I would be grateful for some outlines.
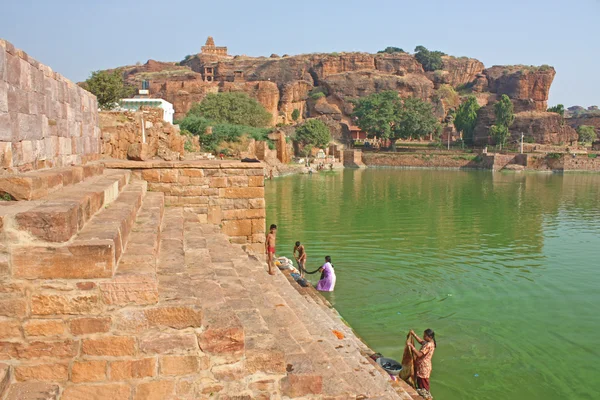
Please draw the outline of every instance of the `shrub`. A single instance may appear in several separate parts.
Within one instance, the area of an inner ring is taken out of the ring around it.
[[[444,84],[439,87],[436,93],[440,99],[445,100],[446,104],[453,108],[458,106],[460,103],[460,99],[458,94],[451,85]],[[436,71],[437,73],[442,71]]]
[[[384,53],[390,54],[397,53],[406,53],[402,48],[389,46],[382,50],[378,51],[379,54]]]
[[[598,154],[594,153],[589,153],[588,156],[588,158],[590,158],[594,159],[598,157]]]
[[[300,115],[300,111],[298,109],[294,109],[291,115],[293,121],[297,121],[299,119]]]
[[[296,128],[296,141],[305,146],[309,146],[323,148],[328,145],[331,139],[331,134],[326,124],[319,120],[315,119],[310,119],[303,124]]]
[[[120,99],[132,96],[135,92],[135,88],[124,85],[121,70],[117,70],[112,72],[104,71],[98,71],[92,72],[91,76],[85,81],[83,87],[87,90],[96,95],[99,107],[103,109],[111,109],[117,104]]]
[[[579,142],[582,143],[586,143],[584,144],[590,143],[596,140],[597,139],[597,135],[594,127],[592,126],[582,125],[577,128],[577,132],[579,136]]]
[[[438,51],[430,51],[423,46],[417,46],[415,49],[415,57],[423,67],[424,71],[433,71],[442,69],[443,64],[442,57],[445,53]]]
[[[326,89],[322,87],[314,87],[309,93],[309,97],[314,100],[318,100],[319,99],[327,96],[328,94],[327,89]]]
[[[202,102],[194,104],[186,116],[195,116],[202,117],[217,123],[249,126],[254,127],[265,127],[271,124],[272,116],[258,101],[241,92],[231,92],[226,93],[208,94]]]
[[[456,112],[453,124],[459,132],[463,132],[463,140],[469,144],[473,142],[473,135],[478,116],[477,113],[480,107],[475,96],[469,96],[466,101],[459,106]]]
[[[546,158],[551,159],[558,159],[562,158],[563,154],[561,153],[548,153],[546,156]]]

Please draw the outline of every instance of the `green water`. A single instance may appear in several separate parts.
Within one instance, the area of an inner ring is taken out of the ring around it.
[[[600,174],[513,174],[471,171],[368,169],[284,177],[266,183],[267,224],[278,223],[278,254],[290,257],[296,239],[307,245],[309,271],[321,264],[324,255],[331,255],[337,272],[337,288],[329,298],[341,314],[375,351],[400,360],[406,334],[411,327],[420,334],[427,328],[435,329],[439,345],[433,358],[432,393],[437,400],[480,399],[599,399],[600,392]]]

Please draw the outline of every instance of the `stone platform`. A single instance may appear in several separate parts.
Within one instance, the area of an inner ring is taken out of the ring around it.
[[[71,180],[58,190],[32,191],[31,201],[0,201],[0,399],[5,400],[56,399],[164,400],[221,399],[417,399],[416,393],[403,383],[392,385],[389,377],[367,357],[371,352],[316,291],[293,285],[283,273],[269,277],[264,260],[246,252],[250,246],[236,243],[194,207],[166,206],[164,192],[147,191],[148,182],[136,178],[135,170],[91,168],[91,173],[81,181]],[[203,178],[223,184],[216,192],[226,194],[219,202],[223,212],[247,205],[251,198],[226,198],[229,189],[242,194],[244,186],[227,186],[249,184],[253,175],[236,176],[240,168],[219,166]],[[179,165],[176,175],[184,177],[191,166]],[[256,187],[246,186],[253,193],[263,186],[257,177]],[[60,171],[63,180],[75,172]],[[158,179],[168,168],[161,164]]]

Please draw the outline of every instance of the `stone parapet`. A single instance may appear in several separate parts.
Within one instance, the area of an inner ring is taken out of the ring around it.
[[[20,172],[35,169],[84,163],[88,161],[97,159],[100,152],[100,130],[98,124],[98,109],[96,97],[54,71],[49,67],[40,63],[5,40],[0,39],[0,172]]]
[[[219,225],[224,233],[228,235],[233,243],[250,245],[252,249],[262,252],[265,237],[264,165],[260,163],[248,163],[221,161],[186,161],[177,162],[155,161],[140,162],[130,161],[106,161],[105,166],[112,168],[124,168],[132,170],[135,176],[148,182],[148,190],[164,193],[166,206],[176,206],[191,207],[199,217],[201,222]]]

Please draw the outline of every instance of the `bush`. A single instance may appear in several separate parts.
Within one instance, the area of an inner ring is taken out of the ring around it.
[[[594,153],[589,153],[588,156],[588,158],[594,159],[598,157],[598,154]]]
[[[303,124],[296,128],[296,141],[305,146],[309,146],[323,148],[328,145],[331,140],[331,134],[326,124],[319,120],[315,119],[310,119]]]
[[[319,99],[327,96],[328,94],[326,89],[322,87],[314,87],[309,93],[309,97],[314,100],[318,100]]]
[[[300,115],[300,111],[298,109],[294,109],[291,115],[293,121],[297,121],[299,119]]]
[[[87,90],[94,94],[97,98],[99,107],[103,109],[113,109],[120,99],[131,97],[135,92],[135,88],[124,85],[121,71],[117,70],[112,72],[104,71],[98,71],[92,72],[91,76],[86,80],[82,86]]]
[[[202,117],[217,123],[248,126],[255,127],[265,127],[270,125],[273,117],[259,102],[254,99],[249,97],[246,93],[236,92],[208,94],[202,102],[194,104],[186,116],[195,116]]]
[[[382,50],[378,51],[379,54],[384,53],[390,54],[399,53],[406,53],[402,48],[389,46]]]
[[[453,124],[459,132],[463,132],[463,140],[470,145],[473,141],[473,135],[478,116],[477,113],[480,107],[475,96],[469,96],[466,101],[459,106],[456,112]]]
[[[592,126],[582,125],[577,128],[577,132],[579,136],[579,142],[582,143],[588,144],[593,142],[597,139],[597,135],[594,127]]]
[[[439,87],[436,93],[441,100],[445,100],[446,104],[453,108],[459,106],[460,102],[460,98],[458,94],[451,85],[444,84]],[[437,73],[442,71],[436,71]]]
[[[558,159],[562,158],[563,154],[561,153],[548,153],[546,156],[546,158],[551,159]]]
[[[423,67],[424,71],[433,71],[442,69],[443,64],[442,57],[445,53],[438,51],[430,51],[423,46],[417,46],[415,49],[415,57]]]

